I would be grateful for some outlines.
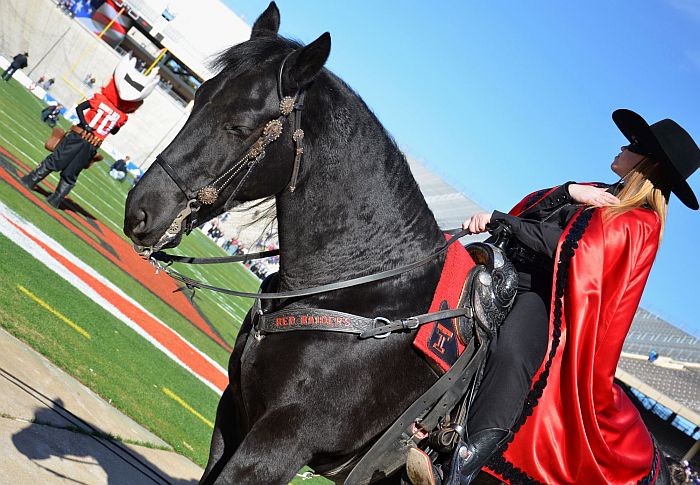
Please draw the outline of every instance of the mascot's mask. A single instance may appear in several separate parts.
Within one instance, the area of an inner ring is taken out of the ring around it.
[[[135,67],[136,59],[128,55],[123,57],[115,69],[112,79],[102,88],[102,94],[106,96],[117,108],[126,113],[131,113],[135,111],[143,104],[143,100],[152,92],[159,80],[158,73],[158,68],[153,69],[150,74],[146,76],[139,72]]]

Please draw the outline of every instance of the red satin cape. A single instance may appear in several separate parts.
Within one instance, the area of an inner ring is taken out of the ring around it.
[[[549,344],[545,359],[533,380],[533,386],[544,376],[546,384],[539,399],[528,399],[524,409],[533,412],[520,427],[501,458],[487,471],[507,483],[537,482],[551,484],[631,484],[648,477],[655,458],[653,442],[636,408],[613,380],[623,343],[637,308],[658,247],[660,228],[659,217],[654,211],[639,208],[604,222],[602,209],[594,209],[584,233],[568,252],[569,274],[559,274],[560,264],[555,266],[553,287],[556,288],[557,279],[565,279],[562,301],[561,333],[553,353],[556,291],[553,289]],[[548,191],[541,191],[527,197],[510,212],[517,215],[546,197]],[[555,261],[562,259],[562,245],[580,213],[572,219],[560,240]],[[542,377],[548,359],[549,371]]]

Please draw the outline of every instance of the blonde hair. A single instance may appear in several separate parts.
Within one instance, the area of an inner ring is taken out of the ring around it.
[[[659,238],[660,243],[663,236],[666,216],[668,209],[668,200],[671,190],[672,182],[668,175],[662,170],[660,164],[649,157],[643,159],[623,177],[624,186],[617,196],[620,201],[617,205],[606,207],[603,213],[603,221],[607,223],[622,214],[631,210],[645,206],[658,214],[661,226]]]

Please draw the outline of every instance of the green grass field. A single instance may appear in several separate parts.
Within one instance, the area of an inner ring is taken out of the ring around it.
[[[125,413],[172,445],[174,449],[201,465],[205,464],[211,433],[211,427],[165,394],[168,390],[184,400],[207,420],[213,421],[218,395],[140,336],[4,236],[0,236],[0,325],[44,355]],[[223,367],[227,365],[228,351],[125,271],[6,182],[0,180],[0,200],[21,216],[49,235]],[[40,121],[39,114],[44,105],[16,82],[0,83],[0,145],[27,166],[34,168],[48,153],[42,146],[51,129]],[[69,197],[107,227],[126,240],[121,230],[124,204],[130,184],[115,182],[107,173],[112,160],[105,154],[105,162],[84,170]],[[242,319],[250,306],[251,301],[199,290],[196,295],[195,304],[212,329],[227,345],[232,346]],[[193,269],[179,268],[184,272],[216,285],[256,291],[259,281],[240,265],[221,265]],[[204,256],[221,256],[223,251],[199,231],[194,231],[178,248],[178,253]],[[23,287],[86,331],[91,337],[86,337],[28,297]],[[23,170],[11,159],[2,157],[7,168]],[[308,484],[329,483],[316,477],[302,482]],[[82,216],[62,211],[62,215],[76,219]],[[46,181],[56,183],[59,177],[53,173]],[[70,125],[63,119],[60,124],[65,128]]]

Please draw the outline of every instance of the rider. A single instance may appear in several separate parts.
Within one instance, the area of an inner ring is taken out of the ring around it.
[[[639,114],[623,109],[613,112],[613,120],[629,142],[614,159],[611,169],[622,178],[615,185],[570,183],[529,195],[508,214],[498,212],[477,214],[463,223],[474,233],[483,232],[490,221],[503,220],[513,231],[508,253],[520,274],[520,292],[510,313],[490,347],[483,379],[470,411],[465,441],[458,441],[449,463],[440,471],[421,450],[410,450],[407,469],[414,484],[469,484],[485,465],[488,472],[508,483],[653,483],[659,472],[660,457],[637,410],[613,380],[622,345],[633,318],[662,236],[671,191],[689,208],[698,210],[698,202],[686,180],[700,165],[700,150],[687,132],[669,118],[649,126]]]

